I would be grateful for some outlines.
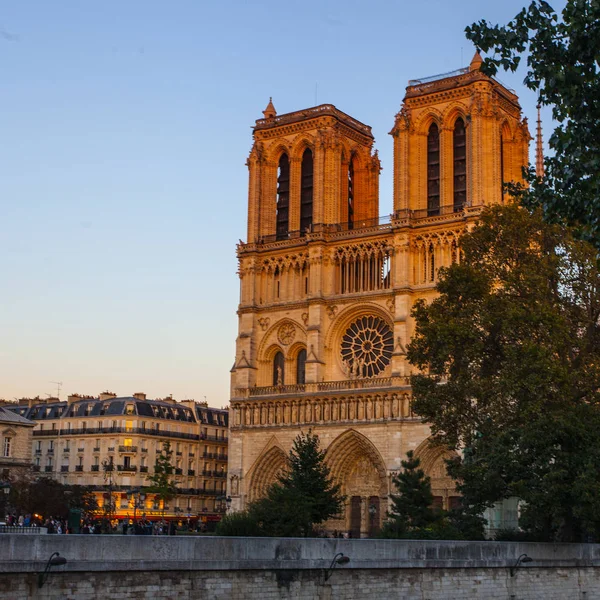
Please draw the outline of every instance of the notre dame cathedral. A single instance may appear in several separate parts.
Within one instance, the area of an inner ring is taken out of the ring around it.
[[[281,470],[294,438],[310,428],[318,435],[333,477],[340,483],[347,499],[344,517],[328,525],[357,537],[375,532],[385,515],[392,477],[409,449],[414,451],[431,480],[436,503],[448,509],[457,500],[452,481],[446,475],[443,450],[428,444],[429,427],[411,412],[410,366],[406,360],[406,347],[414,330],[410,307],[418,298],[432,299],[439,268],[460,260],[459,241],[461,234],[475,223],[483,206],[504,201],[503,181],[521,181],[521,168],[528,163],[529,132],[515,93],[480,71],[481,57],[476,53],[469,67],[444,75],[409,82],[404,101],[391,130],[394,146],[394,186],[392,215],[379,218],[378,182],[380,166],[370,127],[328,104],[278,116],[271,101],[254,127],[254,142],[248,159],[249,181],[247,241],[237,246],[241,292],[236,357],[231,376],[229,467],[228,491],[235,511],[262,495]]]

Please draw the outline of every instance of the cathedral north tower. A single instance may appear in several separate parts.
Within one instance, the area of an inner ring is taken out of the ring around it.
[[[526,164],[529,134],[514,92],[478,71],[481,61],[477,54],[469,67],[450,74],[410,82],[392,131],[394,146],[394,205],[390,217],[379,218],[378,181],[380,166],[370,127],[328,104],[278,116],[271,101],[254,128],[254,142],[249,158],[248,239],[237,247],[241,290],[236,358],[231,375],[229,489],[234,510],[261,496],[275,479],[298,432],[312,428],[319,436],[334,478],[340,482],[348,503],[343,516],[330,527],[363,535],[375,532],[386,511],[391,478],[409,449],[415,451],[431,478],[437,504],[448,507],[457,501],[453,485],[445,473],[444,452],[428,444],[429,429],[411,410],[410,369],[404,352],[415,327],[409,312],[418,298],[433,298],[439,268],[460,260],[459,239],[463,231],[474,224],[483,205],[507,201],[502,182],[521,180],[521,167]]]

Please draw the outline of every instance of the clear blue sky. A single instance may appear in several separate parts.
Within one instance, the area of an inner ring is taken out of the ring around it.
[[[69,393],[96,394],[108,388],[121,396],[144,390],[151,397],[206,398],[212,406],[227,405],[237,326],[238,280],[236,274],[235,243],[246,234],[247,170],[244,164],[251,145],[251,128],[272,95],[277,112],[284,113],[327,102],[372,126],[382,161],[380,213],[392,211],[392,138],[388,135],[409,79],[437,74],[467,65],[475,51],[463,35],[464,26],[481,18],[504,23],[520,10],[524,0],[486,1],[318,1],[286,2],[106,0],[98,1],[11,1],[0,4],[1,108],[0,191],[0,398],[43,395],[57,391],[53,381],[63,381],[63,397]],[[534,132],[535,97],[520,84],[522,76],[500,76],[517,91]]]

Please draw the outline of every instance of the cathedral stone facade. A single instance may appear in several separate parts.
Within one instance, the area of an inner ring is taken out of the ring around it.
[[[410,309],[418,298],[432,299],[439,268],[460,260],[459,241],[461,234],[476,222],[483,205],[507,201],[502,182],[521,180],[521,167],[528,163],[529,132],[515,93],[480,72],[481,59],[477,53],[469,67],[449,74],[410,82],[391,131],[394,142],[394,209],[389,218],[379,218],[378,180],[380,165],[370,127],[328,104],[278,116],[271,101],[254,128],[254,143],[248,160],[249,186],[247,242],[237,246],[241,292],[236,358],[232,369],[228,490],[234,510],[263,495],[284,465],[286,456],[297,433],[311,428],[319,437],[332,473],[347,499],[345,514],[328,526],[360,536],[375,532],[384,517],[393,476],[408,451],[413,449],[431,478],[437,505],[451,507],[457,496],[444,468],[445,451],[428,443],[429,428],[411,410],[410,368],[405,350],[414,328]]]

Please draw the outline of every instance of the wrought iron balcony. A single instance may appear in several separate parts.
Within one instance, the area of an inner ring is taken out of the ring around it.
[[[76,465],[75,467],[75,471],[78,472],[82,472],[83,470],[83,465]]]
[[[93,452],[100,452],[100,447],[94,447],[93,450]]]
[[[188,476],[194,476],[195,474],[195,470],[191,469],[187,469],[189,470],[187,472]]]
[[[120,472],[137,472],[137,466],[129,465],[117,465],[117,470]]]
[[[45,467],[45,472],[52,472],[53,468],[53,466],[52,465],[48,465],[46,466]]]
[[[148,471],[148,466],[140,466],[140,472],[147,473]]]
[[[91,471],[94,472],[98,472],[99,470],[99,465],[92,465],[91,467]]]
[[[137,452],[138,448],[137,446],[136,446],[119,445],[119,452],[122,453],[133,453]]]
[[[61,467],[61,472],[67,472],[69,471],[69,467],[68,465],[64,465],[62,466]]]

